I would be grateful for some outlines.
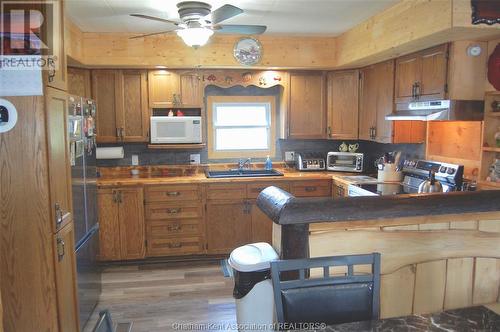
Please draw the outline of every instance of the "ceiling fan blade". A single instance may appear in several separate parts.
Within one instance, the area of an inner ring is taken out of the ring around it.
[[[145,19],[157,21],[165,23],[171,23],[169,24],[179,25],[179,22],[177,22],[161,18],[147,15],[139,14],[130,14],[130,16],[135,17],[143,18]]]
[[[267,28],[267,26],[255,25],[217,25],[212,28],[218,33],[231,34],[246,34],[250,35],[257,34],[261,34],[265,32]]]
[[[243,13],[243,10],[235,6],[226,4],[219,8],[211,12],[212,21],[211,19],[212,24],[216,24],[233,17],[242,13]]]
[[[128,39],[135,39],[147,37],[156,35],[167,34],[172,32],[175,30],[167,30],[169,31],[164,31],[160,32],[145,34],[131,37]]]

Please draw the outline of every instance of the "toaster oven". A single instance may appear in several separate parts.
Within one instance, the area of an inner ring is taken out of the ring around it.
[[[364,164],[364,153],[339,152],[329,152],[327,155],[327,170],[332,171],[358,172],[362,172]]]

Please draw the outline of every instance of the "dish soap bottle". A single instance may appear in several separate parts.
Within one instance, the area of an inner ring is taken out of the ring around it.
[[[265,170],[272,170],[273,167],[272,162],[269,155],[268,155],[266,160],[265,163]]]

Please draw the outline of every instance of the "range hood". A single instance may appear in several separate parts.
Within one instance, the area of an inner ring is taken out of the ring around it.
[[[385,117],[386,120],[408,120],[431,121],[482,121],[484,117],[484,101],[468,100],[434,100],[432,101],[425,101],[396,104],[396,111],[393,113]]]

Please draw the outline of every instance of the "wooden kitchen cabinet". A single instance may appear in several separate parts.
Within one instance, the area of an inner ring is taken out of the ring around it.
[[[42,40],[52,40],[52,49],[53,53],[50,58],[55,59],[56,63],[56,68],[44,71],[44,75],[46,75],[46,86],[54,88],[64,91],[67,91],[67,61],[66,57],[64,33],[65,9],[65,5],[63,0],[53,1],[54,6],[42,6],[42,12],[45,18],[50,16],[51,24],[60,28],[58,34],[51,30],[42,32],[49,35]],[[47,14],[46,10],[50,10]],[[33,6],[31,3],[29,7]]]
[[[145,257],[145,227],[144,216],[143,193],[142,188],[128,188],[99,189],[98,194],[98,208],[100,219],[100,253],[99,257],[101,261],[123,260],[140,259]]]
[[[49,180],[50,189],[51,215],[54,233],[60,228],[67,224],[71,218],[72,204],[70,159],[69,152],[67,125],[67,118],[68,102],[67,93],[60,90],[48,87],[46,90],[45,100],[46,108],[47,143]]]
[[[369,66],[360,70],[361,74],[360,90],[359,139],[375,141],[381,143],[422,143],[425,139],[425,123],[420,121],[389,121],[384,118],[392,112],[394,107],[394,60],[390,60],[385,62]],[[410,66],[410,64],[405,64],[405,66]]]
[[[326,122],[327,120],[325,102],[326,104],[326,90],[325,77],[323,73],[290,73],[290,89],[288,119],[288,138],[306,139],[326,138]]]
[[[409,102],[421,99],[429,100],[434,99],[444,99],[446,94],[448,45],[444,44],[439,46],[398,58],[396,61],[395,98],[396,103],[402,103]]]
[[[72,67],[68,67],[67,71],[68,79],[68,94],[73,95],[79,96],[87,98],[92,98],[91,81],[91,75],[90,70],[86,69]]]
[[[192,73],[184,73],[180,75],[180,96],[182,107],[188,107],[199,108],[203,106],[203,89],[199,75]]]
[[[291,182],[290,189],[291,194],[297,197],[331,197],[332,184],[332,180],[308,180],[306,181],[295,181]]]
[[[74,228],[72,220],[54,236],[55,269],[57,296],[57,305],[59,328],[60,331],[79,331],[79,318],[77,302],[76,266],[74,235]]]
[[[359,80],[359,70],[349,70],[329,73],[327,79],[327,102],[328,126],[327,130],[328,138],[335,139],[358,139],[358,102]]]
[[[234,249],[240,246],[250,243],[251,239],[251,203],[243,198],[238,200],[208,201],[206,208],[207,251],[212,254],[221,253],[229,253]]]
[[[92,73],[92,97],[96,101],[98,110],[96,127],[97,131],[97,142],[102,143],[129,142],[149,142],[148,134],[149,126],[148,124],[149,114],[147,106],[147,80],[146,71],[142,70],[94,70]]]
[[[394,60],[384,62],[366,67],[360,70],[360,97],[359,120],[359,139],[376,141],[382,143],[392,143],[392,121],[385,120],[385,116],[392,113],[394,100],[393,101],[394,89]]]
[[[180,103],[181,88],[180,90],[180,78],[178,73],[164,70],[153,70],[148,72],[149,108],[164,108],[176,106],[173,100],[178,98]]]
[[[423,121],[394,121],[393,126],[393,144],[410,143],[425,143],[426,137],[426,133],[427,123]]]

